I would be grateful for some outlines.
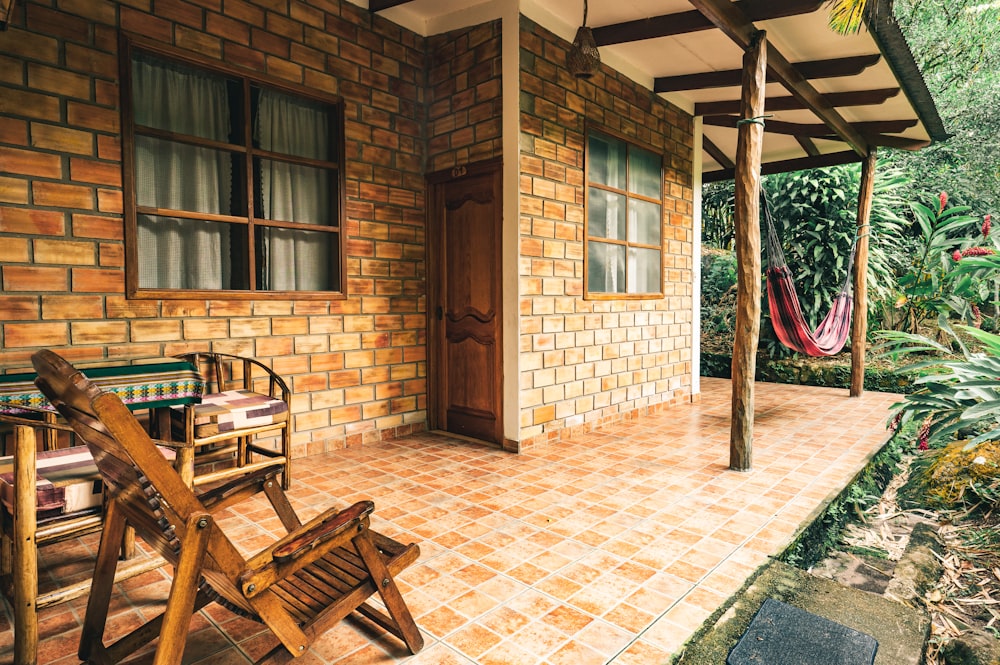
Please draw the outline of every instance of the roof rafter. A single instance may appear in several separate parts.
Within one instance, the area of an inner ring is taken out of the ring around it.
[[[900,88],[886,88],[882,89],[823,94],[824,98],[834,107],[846,107],[855,106],[878,105],[899,94]],[[694,115],[713,115],[739,113],[740,109],[740,103],[738,99],[706,102],[699,102],[695,104]],[[805,108],[804,102],[792,96],[767,98],[767,109],[771,111],[779,111],[800,110]]]
[[[735,163],[717,146],[706,136],[702,136],[703,149],[724,169],[734,169]]]
[[[741,85],[742,70],[735,69],[664,77],[657,77],[654,81],[654,91],[658,93],[737,86]],[[813,61],[803,61],[792,65],[800,75],[806,79],[833,78],[858,75],[868,68],[878,63],[881,58],[879,54],[866,55]],[[769,70],[767,76],[767,83],[785,82],[777,73]],[[800,103],[805,107],[805,102],[800,99]]]
[[[864,137],[839,114],[808,81],[804,75],[775,48],[769,44],[767,55],[767,67],[793,95],[805,103],[808,109],[812,111],[861,157],[868,154],[868,144]],[[688,0],[701,12],[743,49],[747,49],[758,30],[742,11],[727,0]]]
[[[411,2],[413,0],[369,0],[369,11],[375,13]]]
[[[711,29],[715,27],[700,11],[693,10],[591,28],[598,46],[602,46],[657,38]],[[813,12],[819,8],[826,0],[739,0],[735,2],[752,21],[762,21]]]
[[[825,138],[830,136],[830,128],[823,124],[810,124],[796,123],[766,119],[764,125],[766,132],[796,136],[819,138]],[[899,133],[916,125],[919,120],[912,119],[859,122],[852,125],[862,135],[866,134]],[[707,125],[734,128],[738,126],[739,115],[712,115],[703,117],[703,123]]]
[[[765,175],[823,167],[860,162],[862,158],[852,150],[833,153],[827,153],[821,155],[763,163],[761,167],[761,173]],[[734,179],[734,168],[725,168],[719,170],[703,173],[702,181],[706,183]]]

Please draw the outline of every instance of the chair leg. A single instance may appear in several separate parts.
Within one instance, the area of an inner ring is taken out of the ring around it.
[[[103,651],[103,638],[118,561],[118,555],[121,547],[126,526],[126,520],[117,507],[117,502],[112,500],[107,503],[104,528],[101,538],[84,621],[78,655],[81,660],[88,661],[96,651]]]
[[[291,417],[289,414],[289,419],[285,426],[281,431],[280,441],[281,448],[281,452],[285,460],[284,469],[282,475],[282,488],[286,490],[289,489],[291,482],[291,448],[290,439]]]
[[[371,539],[370,532],[366,529],[353,538],[353,543],[367,568],[398,633],[413,655],[423,648],[423,639],[401,594],[392,576]],[[391,630],[392,626],[385,626]]]
[[[194,513],[189,518],[185,527],[185,543],[173,578],[153,665],[180,665],[198,591],[198,585],[202,570],[204,558],[213,525],[213,517],[207,513]]]

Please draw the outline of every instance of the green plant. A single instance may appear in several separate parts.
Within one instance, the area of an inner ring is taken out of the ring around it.
[[[963,251],[967,252],[975,241],[969,234],[974,230],[978,234],[978,219],[967,214],[969,209],[965,206],[946,207],[947,196],[942,192],[937,206],[931,207],[915,201],[910,205],[916,228],[916,246],[909,263],[896,280],[898,291],[894,303],[895,315],[889,314],[882,319],[885,327],[917,333],[923,323],[940,315],[960,317],[972,322],[975,311],[972,306],[977,304],[981,296],[977,289],[982,282],[975,281],[987,267],[979,265],[974,266],[968,261],[962,267]]]
[[[946,360],[938,357],[908,365],[907,371],[923,371],[924,375],[914,379],[916,390],[893,407],[894,423],[899,424],[912,421],[919,424],[918,443],[921,449],[943,445],[959,435],[968,438],[968,448],[985,441],[1000,438],[1000,336],[969,326],[952,327],[943,314],[939,319],[940,328],[960,351],[962,359]],[[952,348],[926,336],[897,331],[881,331],[878,335],[882,340],[881,353],[894,359],[931,352],[946,356],[954,353]],[[971,351],[966,338],[976,343],[980,349]]]

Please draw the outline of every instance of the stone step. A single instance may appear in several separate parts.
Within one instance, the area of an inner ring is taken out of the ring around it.
[[[762,569],[752,583],[734,597],[711,622],[682,652],[678,665],[724,665],[728,655],[745,631],[766,598],[771,598],[869,635],[879,642],[874,665],[921,665],[930,629],[930,620],[925,612],[877,594],[845,586],[778,561],[773,561]]]

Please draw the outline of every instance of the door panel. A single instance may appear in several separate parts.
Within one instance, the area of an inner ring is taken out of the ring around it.
[[[436,313],[430,324],[431,365],[429,369],[432,427],[498,443],[502,435],[501,406],[502,387],[500,329],[500,273],[500,170],[492,165],[476,169],[469,167],[465,174],[433,183],[429,250],[431,311]]]

